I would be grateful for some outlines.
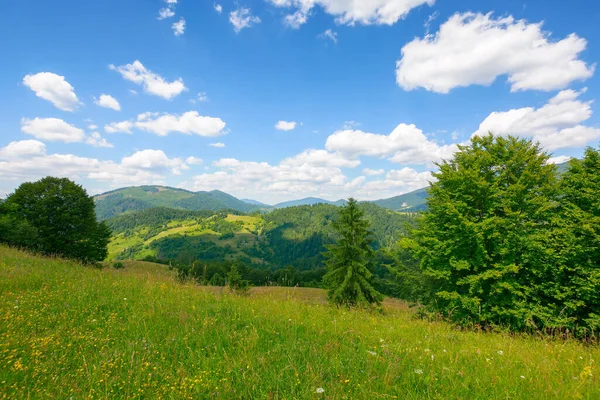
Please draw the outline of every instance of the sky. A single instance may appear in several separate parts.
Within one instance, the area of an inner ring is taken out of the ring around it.
[[[474,135],[490,132],[537,140],[555,163],[581,156],[585,147],[600,145],[600,122],[595,101],[600,88],[597,67],[600,56],[600,2],[592,0],[464,0],[118,0],[21,0],[4,3],[0,21],[0,155],[0,198],[9,194],[22,183],[49,175],[69,177],[94,194],[126,186],[161,184],[195,191],[219,189],[238,197],[270,203],[313,196],[334,200],[351,196],[364,200],[387,198],[427,186],[436,162],[447,159]]]

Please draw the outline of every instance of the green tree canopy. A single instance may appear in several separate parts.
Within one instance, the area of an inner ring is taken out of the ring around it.
[[[58,255],[85,261],[101,261],[107,256],[107,246],[110,235],[110,229],[103,223],[98,223],[95,216],[95,208],[94,201],[82,187],[65,178],[47,177],[36,182],[30,183],[24,183],[12,194],[8,196],[2,206],[4,214],[10,216],[13,220],[20,221],[37,230],[37,243],[29,247],[46,254]]]
[[[550,221],[557,208],[557,181],[556,166],[547,163],[549,156],[530,140],[489,135],[482,137],[474,137],[469,146],[462,146],[452,159],[439,164],[439,171],[433,174],[437,180],[429,189],[428,207],[410,241],[404,240],[403,244],[411,248],[425,274],[430,278],[432,291],[427,297],[430,307],[461,323],[511,326],[514,330],[544,325],[544,321],[553,311],[539,301],[541,284],[552,266],[545,263],[547,253],[552,246]]]
[[[338,305],[353,306],[362,305],[379,304],[383,296],[375,290],[373,283],[372,262],[374,255],[371,245],[373,241],[369,228],[369,224],[365,217],[364,212],[359,208],[355,199],[350,198],[345,206],[340,209],[338,218],[332,225],[340,237],[336,244],[326,246],[328,250],[325,254],[328,271],[323,280],[329,289],[328,297],[331,302]]]

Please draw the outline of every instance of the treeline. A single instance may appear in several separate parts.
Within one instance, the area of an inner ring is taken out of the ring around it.
[[[502,327],[517,331],[535,331],[573,333],[579,336],[597,335],[600,324],[600,150],[587,148],[583,160],[571,160],[565,173],[559,174],[556,167],[548,163],[549,157],[536,143],[522,139],[490,136],[473,138],[470,145],[461,147],[452,159],[439,164],[439,171],[433,174],[436,180],[429,189],[428,207],[409,236],[400,240],[397,249],[389,254],[395,261],[390,271],[396,278],[395,289],[402,297],[424,303],[428,309],[462,325],[488,327]]]
[[[0,204],[0,242],[48,255],[53,255],[75,259],[85,262],[95,262],[104,260],[107,254],[107,245],[111,234],[107,224],[96,222],[94,201],[82,187],[65,178],[47,177],[36,182],[23,184]]]

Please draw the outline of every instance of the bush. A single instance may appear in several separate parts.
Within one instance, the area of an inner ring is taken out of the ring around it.
[[[122,269],[124,268],[124,264],[122,262],[118,261],[115,262],[114,261],[112,265],[114,269]]]

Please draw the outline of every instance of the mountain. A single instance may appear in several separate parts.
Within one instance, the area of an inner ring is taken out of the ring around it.
[[[336,202],[329,201],[324,199],[312,197],[308,197],[302,199],[283,202],[276,204],[273,207],[276,209],[291,207],[306,205],[324,204],[328,204],[335,205]]]
[[[242,199],[240,200],[248,204],[254,205],[265,208],[269,208],[273,206],[251,199]]]
[[[378,200],[371,202],[381,207],[399,211],[420,211],[426,209],[426,202],[428,195],[426,187],[412,192],[390,198]]]
[[[96,213],[99,219],[103,220],[129,212],[138,211],[156,207],[163,207],[187,210],[218,210],[229,209],[241,212],[251,212],[258,209],[258,207],[244,202],[226,193],[217,190],[208,192],[193,192],[181,189],[163,186],[140,186],[123,188],[101,194],[94,197],[96,205]]]

